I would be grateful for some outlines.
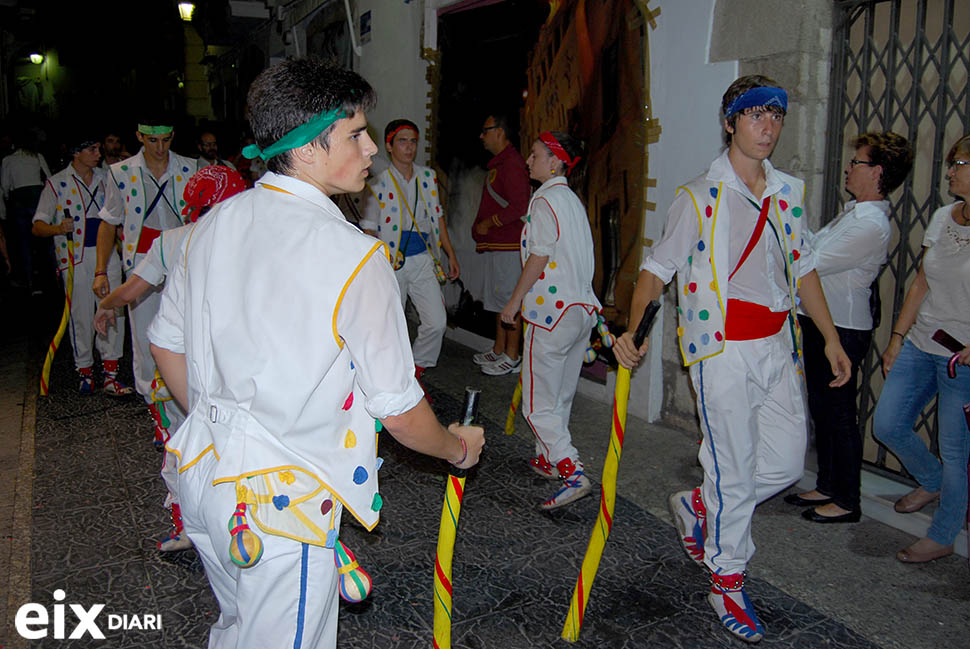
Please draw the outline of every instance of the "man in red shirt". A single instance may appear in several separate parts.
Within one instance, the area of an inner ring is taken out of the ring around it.
[[[478,213],[472,228],[472,235],[477,244],[476,251],[485,255],[485,289],[483,303],[485,310],[496,312],[496,336],[493,348],[474,355],[473,361],[482,367],[483,373],[494,376],[520,372],[519,346],[521,334],[521,321],[517,319],[514,325],[503,325],[500,314],[511,296],[520,275],[519,241],[531,191],[528,173],[524,160],[509,139],[509,122],[506,116],[496,113],[488,116],[483,125],[480,137],[485,148],[494,156],[487,165],[488,173],[483,189]]]

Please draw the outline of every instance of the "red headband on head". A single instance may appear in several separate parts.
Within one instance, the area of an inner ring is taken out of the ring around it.
[[[202,168],[190,178],[182,194],[186,205],[181,212],[193,222],[197,219],[202,208],[211,206],[246,189],[245,182],[241,175],[235,170],[223,165],[211,165]]]
[[[568,176],[576,165],[582,158],[578,156],[572,159],[559,142],[551,132],[547,131],[539,134],[539,140],[543,142],[549,149],[555,157],[566,165],[566,175]]]
[[[412,125],[405,124],[398,127],[393,130],[386,136],[385,140],[386,144],[391,144],[395,136],[401,131],[406,129],[415,131],[417,136],[417,131]]]

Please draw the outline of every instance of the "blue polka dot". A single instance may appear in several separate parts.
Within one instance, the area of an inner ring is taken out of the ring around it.
[[[75,216],[74,219],[75,222],[80,221],[80,216]]]
[[[289,505],[290,501],[289,497],[285,495],[279,495],[272,498],[273,505],[277,510],[281,511]]]
[[[189,168],[184,166],[183,167],[182,169],[183,173],[187,173],[189,170]]]
[[[694,343],[690,343],[688,349],[691,354],[696,353],[696,347]]]
[[[355,470],[353,476],[353,480],[356,484],[360,485],[367,481],[368,477],[368,473],[366,469],[362,466],[358,466]]]
[[[785,229],[786,234],[788,234],[790,235],[792,231],[790,225],[786,223],[784,227]]]
[[[126,260],[126,264],[127,266],[131,266],[132,264],[132,260],[128,259],[130,260]]]
[[[119,184],[119,189],[125,189],[125,183],[123,182]]]
[[[60,183],[61,187],[67,187],[66,182],[61,181],[63,182]]]
[[[790,184],[786,184],[782,187],[781,192],[782,194],[786,195],[790,194],[791,190]]]
[[[538,313],[537,312],[533,310],[534,311],[530,311],[529,316],[531,319],[535,319],[538,317]]]
[[[392,248],[396,247],[395,246],[395,244],[392,240],[392,242],[389,242],[389,246]]]
[[[427,188],[428,186],[427,182],[423,182],[422,184],[424,188]]]
[[[711,187],[710,190],[710,194],[712,198],[716,198],[718,194],[718,189],[715,187]]]
[[[398,212],[397,207],[391,207],[391,212],[394,213]]]
[[[129,227],[129,230],[134,231],[136,229],[136,225],[135,224],[131,224]]]
[[[354,365],[353,361],[350,361],[350,369],[353,370],[355,369],[355,365]]]
[[[135,210],[136,214],[140,214],[142,210],[141,211],[141,207],[136,207]]]
[[[706,345],[705,346],[709,344],[710,338],[709,334],[706,333],[701,336],[701,341],[702,345]]]
[[[545,319],[546,324],[551,324],[553,320],[551,316],[547,316]]]
[[[687,319],[688,321],[692,321],[693,319],[693,311],[692,309],[688,309],[687,314]]]
[[[699,251],[703,251],[705,249],[705,245],[703,240],[702,240],[697,243],[697,248]]]
[[[378,200],[382,200],[383,199],[383,195],[382,193],[378,193]]]

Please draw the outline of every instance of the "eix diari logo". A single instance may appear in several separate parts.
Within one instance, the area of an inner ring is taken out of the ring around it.
[[[50,636],[56,639],[78,639],[88,635],[95,639],[105,639],[105,635],[98,623],[98,617],[105,608],[105,604],[95,604],[89,607],[73,603],[67,605],[60,603],[52,604],[52,616],[46,607],[37,603],[30,603],[20,606],[15,617],[15,627],[18,634],[25,639],[38,639]],[[162,630],[162,618],[160,614],[131,615],[127,614],[107,614],[106,618],[107,622],[107,630]],[[66,592],[60,588],[52,592],[54,602],[63,602],[66,597]],[[73,626],[70,635],[65,635],[69,623]],[[67,611],[69,607],[72,619],[68,620]]]

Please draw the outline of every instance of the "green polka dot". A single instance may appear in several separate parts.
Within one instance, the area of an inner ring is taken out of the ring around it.
[[[792,213],[793,217],[797,218],[801,217],[801,216],[803,212],[802,208],[798,207],[794,207],[793,209],[792,207]]]
[[[383,499],[379,493],[375,493],[372,503],[371,507],[372,511],[381,511],[383,504]]]
[[[794,261],[794,257],[792,253],[789,253],[789,257],[790,263],[793,263]]]
[[[701,310],[698,314],[698,318],[703,321],[705,321],[709,319],[709,311],[707,310]]]
[[[129,167],[127,165],[123,165],[122,164],[121,169],[127,171]]]
[[[398,230],[398,226],[397,225],[393,225],[395,226],[392,226],[392,231],[396,231]]]
[[[431,175],[430,171],[426,170],[425,173],[426,176],[428,177],[432,176]]]
[[[185,203],[184,199],[180,199],[179,204],[180,206],[184,206],[185,204]]]
[[[555,294],[557,291],[557,287],[553,286],[550,286],[548,290],[549,290],[550,293]]]
[[[692,263],[692,255],[688,257],[688,264],[691,265]]]

